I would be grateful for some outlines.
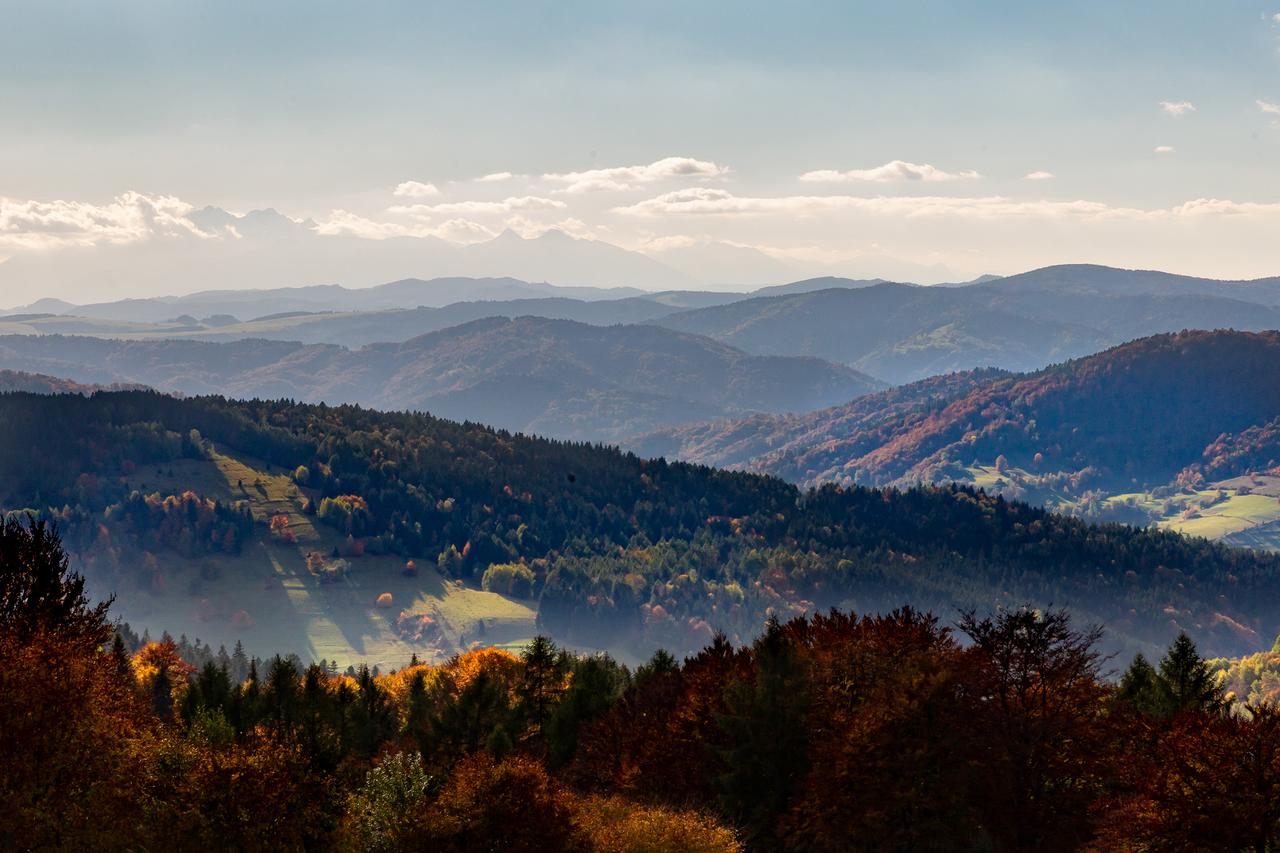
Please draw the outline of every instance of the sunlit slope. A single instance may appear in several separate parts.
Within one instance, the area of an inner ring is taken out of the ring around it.
[[[341,666],[362,661],[386,667],[403,665],[415,652],[422,659],[445,657],[477,640],[489,645],[521,644],[534,634],[534,605],[443,579],[433,566],[419,565],[416,577],[405,577],[405,560],[391,556],[341,556],[350,566],[340,582],[322,582],[307,569],[307,553],[331,554],[345,543],[336,531],[317,525],[302,509],[305,492],[286,473],[218,449],[211,461],[187,460],[159,467],[147,466],[137,472],[143,491],[189,490],[227,502],[247,500],[257,520],[286,515],[292,540],[258,531],[238,556],[215,554],[187,560],[168,550],[159,555],[161,582],[144,589],[119,590],[113,611],[135,626],[188,634],[216,646],[242,641],[250,653],[281,649],[297,650],[304,658],[336,660]],[[412,617],[430,616],[435,627],[417,643],[402,638],[395,622],[406,612]],[[375,602],[383,592],[392,595],[391,607],[378,607]]]

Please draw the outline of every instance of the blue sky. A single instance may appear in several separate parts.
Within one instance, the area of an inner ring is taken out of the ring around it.
[[[53,201],[84,206],[90,216],[128,192],[239,211],[267,207],[373,237],[400,231],[477,239],[515,223],[517,230],[558,226],[637,250],[712,239],[850,265],[850,273],[874,274],[878,257],[963,274],[1085,259],[1229,275],[1280,274],[1273,234],[1280,215],[1280,86],[1280,2],[1196,2],[594,3],[0,3],[0,205],[0,255],[60,249],[56,235],[80,227],[37,214]],[[699,189],[737,199],[912,198],[1002,199],[1002,204],[930,206],[719,202],[691,214],[689,204],[637,206],[660,196]],[[647,177],[584,193],[542,176],[652,164],[674,156],[716,165],[705,174]],[[544,210],[465,212],[460,204],[511,198],[560,200]],[[408,180],[437,188],[410,213],[392,190]],[[926,182],[911,168],[874,172],[897,161],[956,178]],[[799,180],[812,172],[855,174],[836,181]],[[1170,211],[1199,200],[1193,223]],[[518,177],[476,184],[475,177],[506,172]]]

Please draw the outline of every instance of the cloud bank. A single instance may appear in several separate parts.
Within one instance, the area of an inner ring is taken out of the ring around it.
[[[730,171],[727,167],[713,162],[684,157],[667,157],[645,165],[614,167],[564,173],[547,173],[542,176],[544,180],[565,185],[563,192],[576,193],[631,190],[643,185],[666,179],[687,178],[703,179],[723,176]]]
[[[957,172],[947,172],[928,164],[917,164],[901,160],[894,160],[875,168],[845,171],[829,170],[821,170],[806,172],[800,176],[800,180],[808,182],[825,183],[838,183],[858,181],[879,182],[916,181],[925,182],[945,182],[976,179],[982,176],[974,170],[965,170]]]

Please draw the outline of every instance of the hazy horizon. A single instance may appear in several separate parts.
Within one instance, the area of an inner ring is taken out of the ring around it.
[[[0,285],[8,305],[48,296],[84,302],[225,288],[368,284],[410,276],[503,275],[582,285],[593,269],[611,270],[599,285],[737,287],[826,274],[934,283],[1077,261],[1235,279],[1280,273],[1273,236],[1280,219],[1280,81],[1280,6],[1259,2],[1199,3],[1159,5],[1089,2],[1053,8],[1001,2],[963,10],[939,1],[904,7],[870,3],[619,8],[570,3],[549,12],[503,3],[478,11],[396,4],[317,15],[292,2],[250,8],[214,3],[13,6],[0,45],[9,72],[0,76]],[[615,268],[591,258],[531,258],[483,249],[507,229],[530,238],[553,229],[635,253]]]

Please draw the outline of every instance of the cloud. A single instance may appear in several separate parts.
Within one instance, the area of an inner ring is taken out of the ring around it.
[[[710,239],[676,234],[678,235],[667,235],[654,237],[644,241],[639,247],[642,251],[658,253],[674,249],[688,248],[707,244]]]
[[[928,164],[916,164],[901,160],[893,160],[883,165],[869,169],[844,171],[828,170],[811,171],[801,175],[800,180],[808,182],[833,183],[856,181],[886,182],[905,181],[942,182],[981,178],[980,174],[972,169],[953,173],[944,171]]]
[[[455,218],[436,225],[421,222],[408,224],[373,220],[338,208],[331,212],[327,220],[316,224],[315,233],[328,236],[348,235],[371,240],[382,240],[396,238],[437,238],[460,244],[467,244],[492,239],[497,233],[475,221]]]
[[[414,181],[408,181],[398,184],[392,194],[398,197],[421,198],[432,197],[439,194],[438,188],[433,184]]]
[[[155,196],[134,192],[126,192],[104,206],[85,202],[58,200],[47,202],[0,197],[0,246],[22,249],[43,249],[104,244],[126,244],[146,239],[154,235],[189,236],[209,239],[223,235],[201,229],[189,217],[194,210],[193,206],[173,196]]]
[[[497,236],[497,232],[479,223],[470,220],[459,218],[452,218],[438,225],[433,231],[433,236],[455,243],[468,244],[486,241],[492,239]]]
[[[506,181],[516,177],[511,171],[504,171],[487,174],[476,178],[476,182],[489,183]]]
[[[1042,170],[1038,170],[1029,173],[1024,176],[1024,180],[1037,181],[1050,180],[1055,178],[1054,174],[1050,172]]]
[[[1172,153],[1176,150],[1173,146],[1165,145],[1160,145],[1153,149],[1154,153],[1163,154]]]
[[[1005,197],[884,196],[868,197],[843,195],[819,196],[740,197],[721,189],[693,188],[661,195],[629,206],[614,208],[615,213],[636,216],[692,215],[737,216],[750,215],[819,216],[842,211],[909,218],[946,216],[973,219],[1025,217],[1061,218],[1066,217],[1095,220],[1162,220],[1211,215],[1271,215],[1280,213],[1280,203],[1237,202],[1218,199],[1196,199],[1168,208],[1144,209],[1112,206],[1101,202],[1087,201],[1016,200]]]
[[[1207,199],[1203,198],[1188,201],[1169,209],[1168,214],[1178,217],[1186,217],[1220,215],[1235,216],[1268,216],[1280,213],[1280,203],[1239,202],[1222,199]]]
[[[1183,100],[1184,101],[1160,101],[1159,106],[1165,113],[1171,116],[1178,117],[1196,111],[1196,107],[1191,102]]]
[[[1262,112],[1270,114],[1280,115],[1280,104],[1258,99],[1255,103]]]
[[[503,214],[519,211],[552,210],[565,208],[567,204],[558,200],[534,196],[510,197],[500,201],[465,201],[430,204],[399,205],[388,208],[388,212],[400,214],[409,214],[417,216],[428,216],[436,214],[467,214],[471,215],[490,214]]]
[[[1109,210],[1106,205],[1087,201],[1064,202],[1033,201],[1021,202],[1002,197],[883,196],[871,197],[840,195],[822,196],[740,197],[720,189],[694,188],[664,194],[630,206],[614,208],[615,213],[642,216],[673,214],[745,215],[762,214],[814,215],[843,210],[907,216],[922,216],[944,214],[978,216],[1020,215],[1038,213],[1104,214]]]
[[[729,172],[728,168],[713,162],[684,157],[668,157],[646,165],[624,166],[565,173],[549,173],[542,176],[544,180],[565,184],[564,192],[579,193],[601,191],[621,191],[661,180],[679,178],[709,178],[721,176]]]
[[[523,238],[528,239],[539,237],[550,231],[559,231],[579,239],[596,239],[596,234],[582,221],[576,218],[568,218],[552,223],[545,223],[532,220],[520,215],[516,215],[505,220],[505,225]]]

